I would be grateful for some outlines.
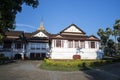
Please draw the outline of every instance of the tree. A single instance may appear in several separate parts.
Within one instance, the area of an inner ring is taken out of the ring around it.
[[[115,40],[117,39],[118,43],[115,44],[117,44],[116,48],[118,53],[120,54],[120,19],[118,19],[117,21],[116,19],[114,26],[113,27],[115,32],[116,30],[116,34],[114,34],[114,35],[116,39]]]
[[[106,38],[107,37],[103,36],[104,32],[104,30],[100,28],[97,33],[98,35],[99,37],[100,35],[102,49],[104,49],[106,41],[105,37]]]
[[[110,56],[114,56],[112,55],[116,53],[115,45],[113,44],[115,44],[113,40],[111,39],[109,39],[107,44],[108,48],[108,54],[109,52]]]
[[[37,0],[0,0],[0,41],[1,43],[3,39],[6,31],[9,31],[11,29],[15,29],[15,25],[14,27],[16,15],[17,13],[22,11],[22,4],[27,4],[25,5],[32,6],[34,8],[35,8],[39,5],[39,1]]]
[[[99,37],[100,35],[102,48],[103,50],[107,45],[107,43],[111,34],[112,34],[112,30],[110,28],[106,28],[105,32],[103,29],[99,29],[97,33],[98,35]]]
[[[99,35],[101,40],[101,44],[102,50],[103,50],[105,54],[107,54],[109,50],[108,49],[108,44],[109,38],[112,33],[112,30],[110,28],[106,28],[105,32],[103,29],[99,29],[97,33],[98,35],[98,37]]]
[[[116,19],[114,26],[113,25],[114,29],[120,30],[120,19],[118,19],[117,21]]]
[[[119,53],[120,55],[120,19],[118,20],[116,20],[114,25],[113,26],[114,30],[113,30],[109,28],[110,27],[106,28],[105,32],[103,29],[99,29],[97,33],[98,35],[99,37],[100,35],[102,49],[104,52],[104,54],[110,54],[112,56],[113,53]],[[115,42],[111,39],[109,39],[112,34],[115,38]],[[117,42],[118,40],[118,44]],[[116,42],[116,40],[117,40],[117,41]]]
[[[115,43],[117,43],[116,39],[117,41],[117,35],[118,37],[119,31],[115,29],[114,29],[112,33],[112,35],[113,35],[115,39]]]
[[[118,31],[117,32],[116,34],[118,37],[118,42],[120,42],[119,40],[120,36],[120,19],[118,19],[117,21],[116,19],[114,26],[113,25],[114,30]]]

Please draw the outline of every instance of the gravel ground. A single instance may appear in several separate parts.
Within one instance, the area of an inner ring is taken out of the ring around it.
[[[14,63],[12,63],[4,65],[0,65],[0,80],[120,80],[120,63],[109,65],[102,67],[98,69],[95,69],[83,71],[65,72],[59,71],[52,71],[42,70],[38,68],[38,64],[39,64],[43,61],[17,61]]]

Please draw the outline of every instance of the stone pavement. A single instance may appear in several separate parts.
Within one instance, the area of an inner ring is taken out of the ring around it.
[[[40,62],[42,61],[17,61],[14,63],[12,63],[4,65],[0,65],[0,80],[120,80],[120,63],[109,65],[102,67],[98,69],[95,69],[83,71],[65,72],[59,71],[52,71],[42,70],[38,68],[38,64],[42,63]]]

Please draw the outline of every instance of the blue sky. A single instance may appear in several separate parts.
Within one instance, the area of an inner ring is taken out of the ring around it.
[[[62,30],[67,27],[71,24],[73,23],[77,25],[80,28],[88,34],[86,35],[93,35],[97,36],[97,32],[99,28],[103,28],[104,29],[107,27],[112,27],[116,19],[120,19],[120,0],[39,0],[40,3],[38,7],[34,9],[32,7],[24,5],[23,6],[22,12],[17,14],[16,19],[16,30],[21,30],[27,32],[31,32],[36,31],[39,26],[42,19],[43,17],[44,26],[47,31],[51,33],[58,33]]]

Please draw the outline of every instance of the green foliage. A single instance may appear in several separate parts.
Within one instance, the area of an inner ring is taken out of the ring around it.
[[[116,54],[116,50],[114,41],[111,39],[110,38],[107,42],[107,47],[104,48],[104,55],[108,56],[112,56]]]
[[[100,35],[102,49],[103,51],[104,49],[107,45],[107,43],[111,34],[112,34],[112,30],[110,28],[106,28],[105,32],[104,30],[100,28],[97,33],[98,35],[99,37]]]
[[[104,54],[108,54],[112,56],[113,53],[118,54],[120,50],[119,46],[120,47],[119,45],[120,41],[120,19],[118,20],[116,20],[114,25],[113,26],[113,30],[108,27],[109,28],[106,28],[105,32],[103,29],[99,29],[97,33],[98,35],[99,37],[100,35],[102,49],[104,52]],[[115,42],[111,39],[110,38],[111,35],[115,37]],[[118,40],[118,44],[117,42]]]
[[[120,42],[120,37],[117,38],[118,42]]]
[[[4,54],[0,53],[0,57],[4,57]]]
[[[113,25],[114,29],[120,30],[120,19],[118,19],[117,21],[116,19],[114,26]]]
[[[114,46],[114,41],[111,39],[109,39],[107,44],[109,48],[113,48]]]
[[[39,66],[43,69],[52,70],[67,71],[73,71],[84,70],[96,67],[102,66],[106,64],[113,63],[112,60],[57,60],[45,59],[41,66]]]
[[[117,21],[116,19],[114,26],[113,27],[115,31],[116,29],[116,36],[118,36],[118,42],[120,42],[119,38],[120,36],[120,19],[118,19]]]
[[[5,62],[5,61],[9,60],[9,58],[4,56],[4,54],[0,53],[0,64],[4,64]]]
[[[5,34],[5,32],[11,29],[14,29],[15,28],[15,24],[14,26],[15,23],[15,21],[16,15],[17,13],[22,11],[22,4],[27,4],[25,5],[32,6],[34,8],[36,8],[37,7],[39,3],[38,0],[0,0],[0,37],[0,41],[3,41],[1,39],[3,39],[3,37]]]

